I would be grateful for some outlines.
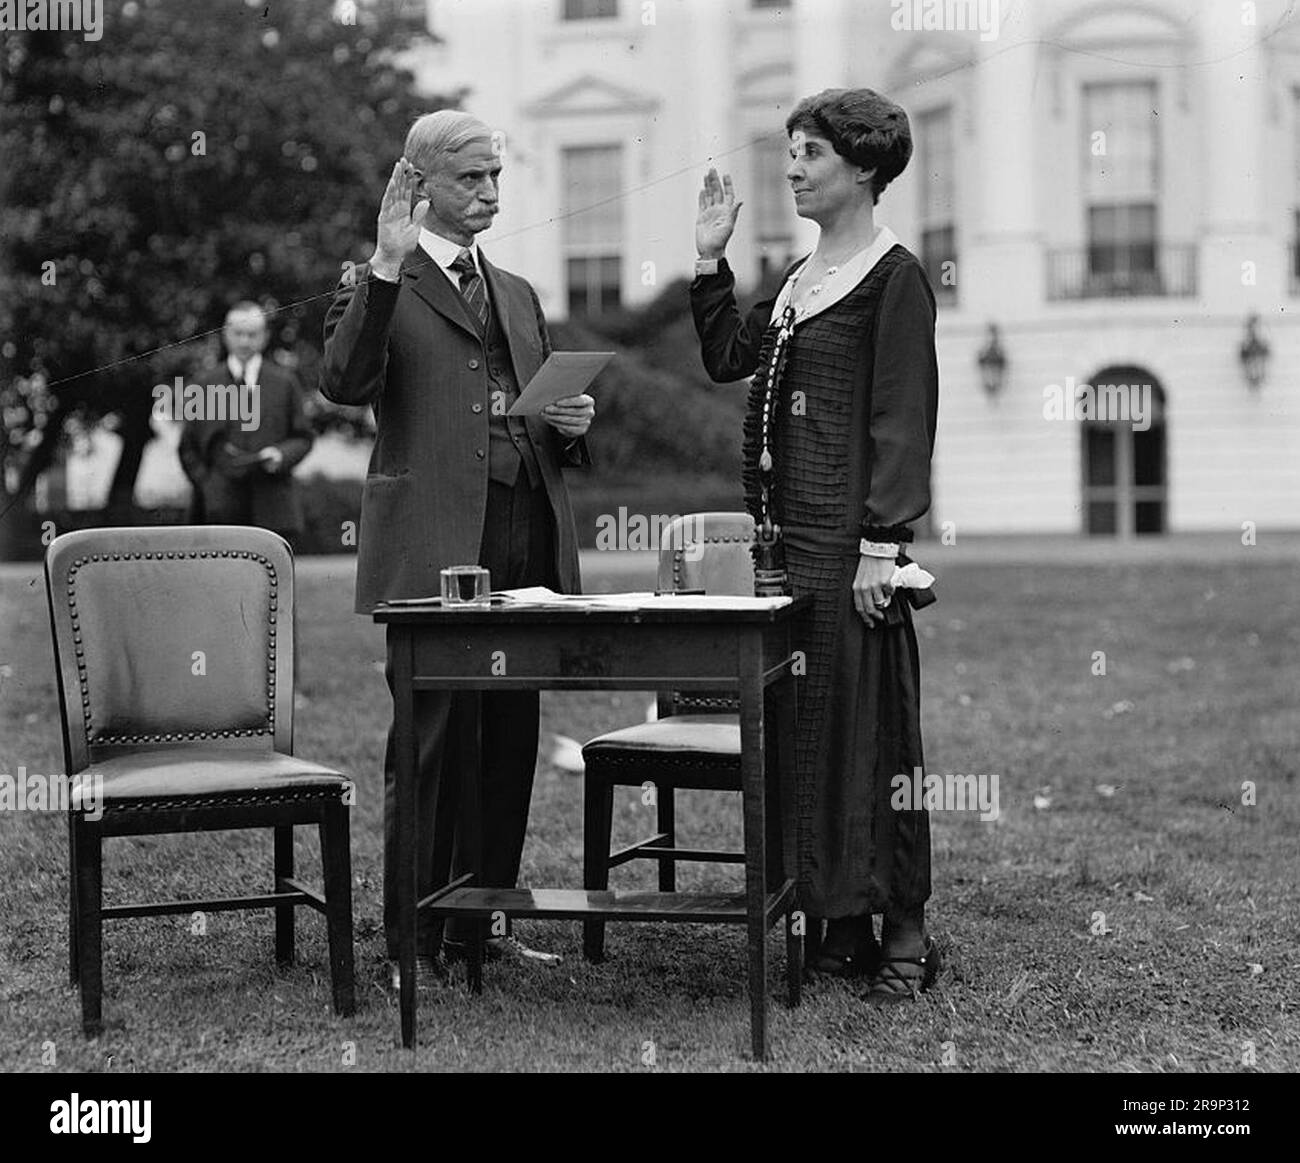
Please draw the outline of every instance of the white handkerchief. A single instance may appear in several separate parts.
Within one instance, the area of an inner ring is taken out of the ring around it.
[[[910,562],[904,567],[896,567],[889,583],[893,589],[906,588],[913,589],[927,589],[931,587],[935,580],[934,576],[914,562]]]

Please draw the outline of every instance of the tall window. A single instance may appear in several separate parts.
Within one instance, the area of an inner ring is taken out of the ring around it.
[[[564,20],[577,20],[617,18],[617,0],[563,0],[562,16]]]
[[[918,129],[918,151],[922,177],[920,185],[920,233],[922,262],[938,300],[952,302],[956,297],[956,274],[957,244],[955,218],[955,190],[956,168],[952,107],[944,107],[920,115]]]
[[[782,272],[793,258],[794,237],[793,226],[793,197],[785,172],[790,163],[789,142],[783,131],[753,138],[750,154],[752,161],[750,188],[753,192],[754,220],[759,253],[758,277],[761,282],[776,273]]]
[[[570,315],[597,314],[620,306],[623,230],[622,172],[622,149],[621,145],[569,147],[562,151],[563,197],[563,240],[568,307]]]
[[[1088,84],[1084,88],[1084,138],[1087,152],[1085,190],[1088,239],[1088,279],[1094,293],[1159,293],[1158,225],[1159,149],[1155,83],[1123,83]]]

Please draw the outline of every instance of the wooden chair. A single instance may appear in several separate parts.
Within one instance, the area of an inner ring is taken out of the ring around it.
[[[744,852],[677,848],[674,793],[679,789],[741,791],[740,732],[736,698],[728,694],[658,692],[656,721],[619,729],[594,738],[584,746],[584,888],[607,889],[610,869],[636,859],[657,859],[660,892],[676,891],[675,865],[679,860],[744,863]],[[744,512],[707,512],[679,517],[662,530],[658,570],[659,590],[703,589],[706,593],[753,595],[752,518]],[[610,852],[614,787],[641,786],[649,781],[656,789],[657,833],[615,852]],[[604,954],[604,922],[584,922],[584,956],[598,962]]]
[[[275,954],[281,965],[294,961],[294,908],[309,905],[326,916],[334,1008],[342,1016],[355,1011],[349,821],[344,775],[293,755],[294,671],[294,579],[292,553],[284,539],[254,527],[212,527],[110,528],[68,533],[52,541],[45,558],[67,775],[76,778],[70,810],[70,977],[80,985],[83,1028],[88,1037],[102,1030],[102,925],[103,919],[269,907],[275,909]],[[107,837],[244,828],[274,828],[272,892],[238,897],[102,906],[102,846]],[[318,894],[294,880],[293,827],[313,823],[319,828],[325,893]]]

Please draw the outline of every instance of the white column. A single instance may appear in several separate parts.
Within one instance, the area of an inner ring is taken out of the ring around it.
[[[977,39],[978,53],[974,82],[978,168],[962,176],[978,183],[977,214],[969,237],[961,239],[957,273],[959,297],[966,302],[987,300],[988,295],[963,292],[963,281],[973,288],[996,288],[1001,317],[1031,312],[1043,299],[1043,267],[1041,238],[1035,212],[1035,119],[1042,111],[1043,93],[1035,88],[1040,51],[1035,42],[1035,5],[1002,6],[999,38],[987,42]]]
[[[852,25],[850,0],[792,0],[794,69],[795,83],[794,101],[798,101],[828,88],[852,87]],[[816,225],[800,218],[796,230],[796,254],[811,250],[816,243],[818,232]]]
[[[1263,153],[1263,132],[1266,119],[1265,61],[1261,39],[1270,18],[1261,10],[1258,24],[1244,24],[1242,4],[1207,4],[1202,10],[1196,56],[1204,62],[1192,75],[1201,82],[1200,107],[1204,112],[1197,173],[1204,181],[1205,221],[1198,276],[1200,292],[1211,309],[1242,312],[1283,296],[1286,250],[1266,229]],[[1243,263],[1254,263],[1254,285],[1243,283]]]
[[[795,58],[796,100],[828,88],[844,87],[850,85],[852,43],[850,35],[851,25],[849,0],[794,0],[792,7],[795,42]]]
[[[690,158],[704,168],[717,164],[720,170],[729,168],[729,160],[723,155],[740,144],[736,129],[734,68],[737,54],[731,33],[731,5],[724,3],[692,3],[681,8],[683,15],[675,17],[674,24],[683,20],[691,50],[689,58],[694,91],[692,131],[689,135]]]

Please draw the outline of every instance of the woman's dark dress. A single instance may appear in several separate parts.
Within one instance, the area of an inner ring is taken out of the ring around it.
[[[938,406],[933,294],[916,258],[895,244],[844,299],[795,326],[780,390],[774,433],[775,489],[773,517],[783,529],[791,593],[815,599],[806,641],[797,644],[807,653],[795,750],[796,787],[782,794],[786,867],[797,869],[802,905],[813,917],[847,917],[924,904],[931,890],[928,813],[891,809],[892,777],[923,767],[919,711],[919,661],[910,608],[900,595],[890,604],[887,623],[870,629],[857,612],[851,595],[862,536],[881,541],[911,541],[908,525],[929,507],[929,468]],[[690,291],[706,369],[716,381],[734,380],[756,372],[745,421],[744,474],[747,507],[757,518],[761,404],[774,327],[769,328],[773,300],[760,303],[742,320],[734,300],[734,278],[723,259],[717,275],[696,277]]]

